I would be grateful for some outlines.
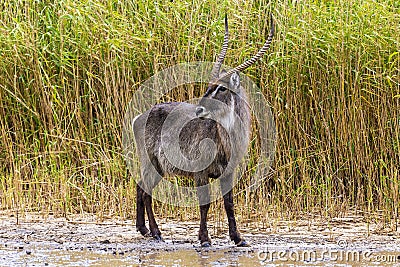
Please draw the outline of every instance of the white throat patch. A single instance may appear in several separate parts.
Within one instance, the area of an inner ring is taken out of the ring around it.
[[[229,111],[223,116],[219,122],[223,125],[222,126],[228,130],[232,128],[234,126],[235,120],[235,101],[233,96],[231,93],[231,102],[229,107]]]

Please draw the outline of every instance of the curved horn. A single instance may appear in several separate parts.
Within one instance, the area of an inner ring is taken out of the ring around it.
[[[221,66],[225,58],[228,47],[229,32],[228,31],[228,23],[227,16],[225,13],[225,28],[224,43],[223,43],[221,51],[211,73],[211,79],[215,79],[218,78]]]
[[[230,75],[234,73],[235,72],[240,72],[246,69],[252,65],[258,60],[262,57],[269,48],[273,38],[275,30],[275,27],[272,16],[271,14],[270,21],[270,31],[266,41],[262,48],[259,50],[257,54],[250,59],[246,61],[240,65],[232,69],[227,72],[221,77],[219,78],[221,79]]]

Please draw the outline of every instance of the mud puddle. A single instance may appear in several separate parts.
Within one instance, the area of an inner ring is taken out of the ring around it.
[[[16,218],[0,214],[0,266],[240,266],[339,266],[400,266],[400,249],[399,232],[385,231],[378,225],[368,225],[359,218],[333,219],[328,223],[316,220],[312,222],[280,222],[268,227],[261,228],[254,224],[241,224],[242,235],[252,244],[250,248],[237,248],[227,239],[227,230],[224,226],[216,225],[210,219],[209,230],[214,245],[207,249],[200,248],[197,240],[198,222],[179,222],[172,220],[160,220],[159,224],[164,237],[164,242],[158,242],[152,239],[144,238],[138,234],[130,221],[110,219],[99,222],[94,215],[76,216],[72,219],[27,215],[16,224]]]

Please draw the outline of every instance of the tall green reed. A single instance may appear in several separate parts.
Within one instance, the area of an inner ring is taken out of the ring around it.
[[[158,71],[181,62],[214,60],[223,40],[223,15],[228,13],[231,35],[230,47],[225,64],[234,66],[248,58],[261,46],[268,31],[268,14],[273,13],[277,26],[277,33],[268,56],[245,72],[259,84],[273,109],[278,135],[274,170],[256,192],[246,191],[246,179],[236,188],[239,213],[242,218],[267,218],[269,213],[289,218],[314,211],[328,217],[342,215],[355,210],[368,215],[382,211],[384,222],[397,218],[399,203],[400,129],[400,44],[400,7],[396,1],[233,1],[224,1],[218,5],[210,1],[177,1],[165,2],[87,0],[33,1],[16,0],[2,3],[0,17],[0,141],[0,201],[2,209],[18,209],[24,211],[43,211],[61,214],[92,211],[102,216],[117,215],[129,217],[135,204],[135,186],[121,157],[121,130],[125,108],[131,96],[143,81]],[[176,208],[156,203],[159,213],[176,214]],[[182,219],[196,216],[195,210],[179,209]],[[192,97],[191,93],[177,96],[176,100]]]

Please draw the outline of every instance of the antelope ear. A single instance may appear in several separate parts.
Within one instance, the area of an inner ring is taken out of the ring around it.
[[[238,92],[240,87],[240,77],[238,73],[236,72],[234,72],[230,77],[229,85],[229,89],[235,92]]]

